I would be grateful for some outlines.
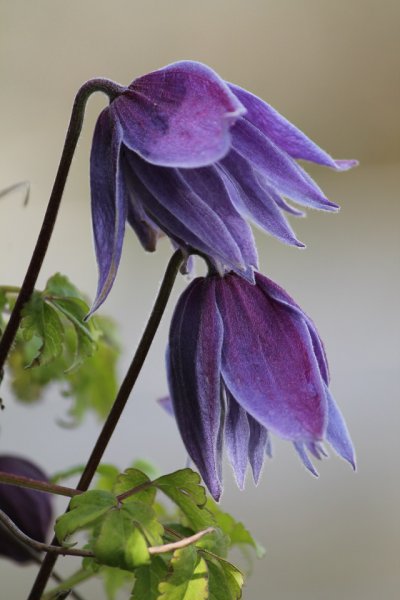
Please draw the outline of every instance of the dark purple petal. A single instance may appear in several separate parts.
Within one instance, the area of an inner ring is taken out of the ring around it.
[[[230,197],[240,212],[249,217],[259,226],[285,243],[303,247],[305,246],[296,239],[295,235],[289,224],[283,215],[276,202],[277,193],[265,182],[261,183],[261,179],[256,171],[249,162],[233,149],[221,163],[221,168],[225,176],[226,183],[229,187]]]
[[[328,422],[326,434],[326,439],[337,453],[351,464],[354,470],[356,469],[355,451],[347,428],[343,417],[335,401],[328,388],[326,388],[327,399],[328,403]]]
[[[306,468],[316,477],[320,477],[307,454],[305,444],[301,442],[294,442],[294,447]]]
[[[213,280],[198,278],[192,282],[179,299],[172,320],[169,339],[169,350],[167,356],[167,365],[170,393],[173,401],[175,417],[184,443],[190,456],[198,468],[213,497],[218,500],[222,491],[221,478],[221,439],[223,414],[220,395],[221,390],[220,371],[221,350],[223,333],[221,320],[215,304],[215,293]]]
[[[236,401],[227,388],[225,387],[227,408],[225,424],[225,440],[228,457],[233,468],[238,487],[242,490],[244,489],[245,478],[247,466],[250,434],[250,428],[247,413]]]
[[[252,286],[234,276],[229,276],[216,281],[217,301],[223,321],[224,335],[222,354],[222,377],[239,404],[263,426],[282,437],[295,441],[310,441],[322,439],[325,432],[327,411],[325,393],[307,325],[284,306],[267,295],[257,286]]]
[[[298,315],[299,319],[303,320],[307,325],[312,340],[313,348],[320,370],[322,376],[326,384],[328,384],[330,380],[328,363],[323,343],[319,336],[318,332],[311,318],[303,312],[299,305],[294,301],[286,291],[274,282],[263,275],[257,272],[256,277],[257,284],[265,293],[278,302],[292,310]]]
[[[126,193],[119,163],[122,134],[119,124],[110,120],[109,109],[104,109],[98,118],[95,129],[90,160],[90,173],[92,204],[92,220],[96,255],[99,271],[99,279],[96,297],[91,309],[90,314],[94,312],[104,301],[109,293],[115,278],[121,256],[127,212]]]
[[[254,482],[257,484],[260,477],[263,464],[264,464],[265,454],[271,457],[271,446],[268,431],[249,414],[248,415],[248,419],[250,430],[250,435],[248,452],[249,460],[252,470]]]
[[[241,251],[243,264],[257,268],[258,262],[258,258],[253,235],[250,227],[246,221],[242,218],[232,202],[232,201],[224,180],[216,167],[212,166],[199,169],[184,169],[180,170],[180,175],[195,194],[206,201],[207,205],[219,216],[232,236],[235,240]]]
[[[210,68],[202,64],[189,61],[183,61],[172,64],[134,80],[129,87],[129,91],[117,98],[110,106],[122,126],[124,143],[148,162],[162,166],[191,168],[209,165],[217,161],[227,153],[231,144],[230,128],[245,110],[224,81]]]
[[[53,516],[52,499],[50,495],[30,489],[8,485],[0,484],[0,507],[23,532],[30,537],[40,542],[46,542]],[[47,477],[43,471],[30,461],[16,456],[2,455],[0,459],[0,470],[9,473],[30,478],[35,480],[48,481]],[[0,555],[13,559],[21,563],[30,562],[32,558],[28,550],[19,544],[7,530],[0,528]]]
[[[237,152],[253,164],[278,192],[303,205],[323,210],[334,211],[338,209],[337,205],[326,199],[321,190],[301,168],[286,153],[279,149],[276,145],[249,122],[241,118],[236,124],[232,131],[233,138],[232,145]]]
[[[177,241],[181,241],[217,259],[239,273],[246,273],[248,266],[245,262],[240,248],[224,221],[212,207],[190,187],[178,170],[174,169],[168,169],[151,165],[131,154],[128,159],[132,172],[142,183],[140,193],[143,204],[153,220],[163,229]]]
[[[288,153],[293,158],[298,159],[302,159],[333,168],[340,171],[349,169],[359,164],[354,160],[335,160],[317,145],[302,132],[269,105],[258,97],[236,85],[229,84],[230,88],[247,110],[244,118],[250,122],[281,149]]]

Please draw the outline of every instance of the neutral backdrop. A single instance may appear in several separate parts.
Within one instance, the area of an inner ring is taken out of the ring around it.
[[[289,444],[276,441],[274,459],[265,466],[261,483],[255,489],[249,476],[245,493],[237,491],[228,465],[222,506],[244,521],[268,550],[265,559],[255,563],[243,597],[249,600],[369,600],[398,598],[400,579],[399,476],[399,297],[400,35],[400,5],[398,0],[202,0],[136,0],[0,1],[0,189],[22,179],[31,181],[31,199],[25,208],[18,193],[0,201],[0,284],[20,284],[41,222],[57,166],[74,95],[84,80],[103,75],[125,84],[140,75],[178,59],[195,59],[209,64],[223,76],[263,97],[336,157],[360,159],[359,169],[340,175],[321,168],[309,170],[331,199],[343,207],[337,216],[310,211],[307,218],[292,221],[298,235],[308,246],[305,252],[290,248],[263,234],[256,233],[262,270],[286,288],[314,319],[325,342],[332,371],[332,389],[346,417],[357,450],[358,471],[355,475],[343,461],[333,457],[319,465],[320,480],[313,479],[299,462]],[[164,473],[184,465],[185,453],[174,422],[158,408],[156,399],[165,394],[164,351],[170,313],[186,281],[180,278],[157,339],[105,458],[124,468],[136,457],[150,458]],[[100,426],[94,418],[87,418],[80,428],[66,432],[56,424],[69,407],[54,388],[40,405],[30,410],[15,403],[6,388],[1,391],[7,406],[0,416],[0,451],[27,454],[50,472],[85,461]],[[92,243],[89,205],[88,156],[95,119],[106,101],[99,96],[90,100],[84,130],[71,172],[53,240],[41,274],[39,286],[56,270],[63,272],[89,294],[94,294],[97,275]],[[120,366],[121,378],[128,365],[171,251],[167,241],[162,242],[156,254],[145,256],[132,232],[128,229],[118,278],[103,310],[120,322],[124,351]],[[1,598],[24,598],[37,569],[31,566],[21,570],[1,559],[0,563]],[[97,582],[81,588],[86,599],[101,599]],[[72,568],[70,561],[60,561],[59,570],[67,574]]]

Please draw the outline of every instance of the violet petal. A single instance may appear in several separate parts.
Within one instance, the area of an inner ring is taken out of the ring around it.
[[[306,160],[341,171],[349,169],[359,164],[354,160],[335,160],[302,132],[268,104],[248,91],[240,87],[233,84],[229,84],[230,88],[247,110],[244,118],[250,122],[277,145],[280,149],[285,151],[293,158]]]
[[[223,320],[224,338],[222,353],[222,376],[231,392],[244,409],[268,430],[292,441],[321,440],[325,432],[327,411],[325,393],[307,325],[289,310],[263,292],[258,286],[252,286],[232,275],[216,282],[218,306]]]
[[[230,128],[245,110],[239,101],[226,84],[214,71],[205,65],[190,61],[181,61],[152,72],[133,81],[127,92],[116,99],[111,106],[123,129],[124,143],[148,162],[163,166],[192,168],[212,164],[224,156],[229,150],[231,141]]]
[[[104,109],[98,118],[95,129],[90,160],[90,168],[92,219],[96,255],[99,271],[99,279],[97,293],[89,314],[93,313],[104,301],[109,293],[115,278],[120,260],[124,236],[127,211],[126,193],[119,163],[122,134],[120,126],[110,120],[108,109]]]

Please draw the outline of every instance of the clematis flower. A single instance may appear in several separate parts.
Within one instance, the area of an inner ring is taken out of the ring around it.
[[[52,499],[49,495],[30,489],[3,484],[0,484],[0,507],[23,532],[30,537],[40,542],[46,542],[53,516]],[[0,471],[31,478],[36,480],[47,481],[47,477],[41,469],[29,460],[20,457],[9,455],[0,455]],[[21,563],[31,562],[32,557],[29,551],[18,543],[8,530],[0,528],[0,554]]]
[[[172,319],[167,356],[168,379],[175,417],[185,446],[214,498],[218,499],[222,491],[221,461],[224,444],[239,486],[243,488],[247,464],[251,465],[254,479],[257,484],[265,454],[271,455],[270,434],[274,434],[293,443],[305,466],[317,475],[308,453],[319,459],[325,455],[323,442],[330,444],[335,451],[355,468],[354,450],[343,418],[328,388],[329,381],[328,366],[323,346],[313,323],[284,290],[261,274],[255,273],[255,286],[232,273],[223,277],[216,275],[195,279],[180,297]]]
[[[219,272],[233,271],[254,283],[253,270],[257,265],[257,252],[247,218],[283,242],[302,247],[283,213],[303,214],[288,204],[285,197],[305,206],[330,211],[337,211],[337,205],[329,201],[315,183],[297,163],[295,159],[303,159],[341,171],[354,166],[355,161],[333,159],[265,102],[242,88],[225,82],[210,68],[197,62],[183,61],[172,64],[134,80],[99,116],[95,129],[91,154],[91,179],[92,213],[95,247],[99,271],[98,289],[92,312],[105,300],[113,284],[120,260],[126,220],[134,230],[146,251],[154,251],[159,236],[166,234],[179,247],[194,249],[210,257]]]

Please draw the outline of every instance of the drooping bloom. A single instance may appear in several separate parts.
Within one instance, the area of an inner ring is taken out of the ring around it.
[[[221,459],[224,444],[239,486],[243,488],[247,464],[250,463],[255,481],[258,481],[265,454],[271,454],[270,433],[291,441],[307,468],[316,474],[308,453],[320,458],[326,454],[322,442],[329,443],[338,454],[355,466],[354,450],[343,418],[328,388],[329,381],[328,366],[323,346],[313,322],[281,287],[257,272],[255,286],[234,274],[195,279],[180,297],[171,324],[167,357],[168,379],[175,417],[185,446],[214,498],[218,499],[222,490]]]
[[[134,80],[99,116],[94,133],[91,156],[91,185],[94,238],[99,272],[99,284],[92,312],[105,300],[114,281],[120,259],[126,221],[132,226],[145,250],[154,251],[159,236],[166,233],[176,245],[192,248],[210,257],[220,274],[231,270],[253,282],[253,268],[257,266],[257,254],[247,217],[284,243],[301,246],[283,213],[303,214],[286,202],[285,197],[305,206],[331,211],[339,208],[327,199],[318,187],[294,159],[302,159],[343,171],[355,165],[355,161],[335,161],[327,154],[265,102],[242,88],[225,82],[209,66],[182,60]]]
[[[31,489],[13,486],[0,483],[0,507],[25,534],[39,542],[46,542],[47,540],[53,516],[52,499],[50,495]],[[0,471],[47,482],[47,477],[41,469],[29,460],[20,457],[9,455],[0,455]],[[29,550],[19,543],[5,528],[0,527],[0,554],[21,563],[26,563],[33,560]]]

